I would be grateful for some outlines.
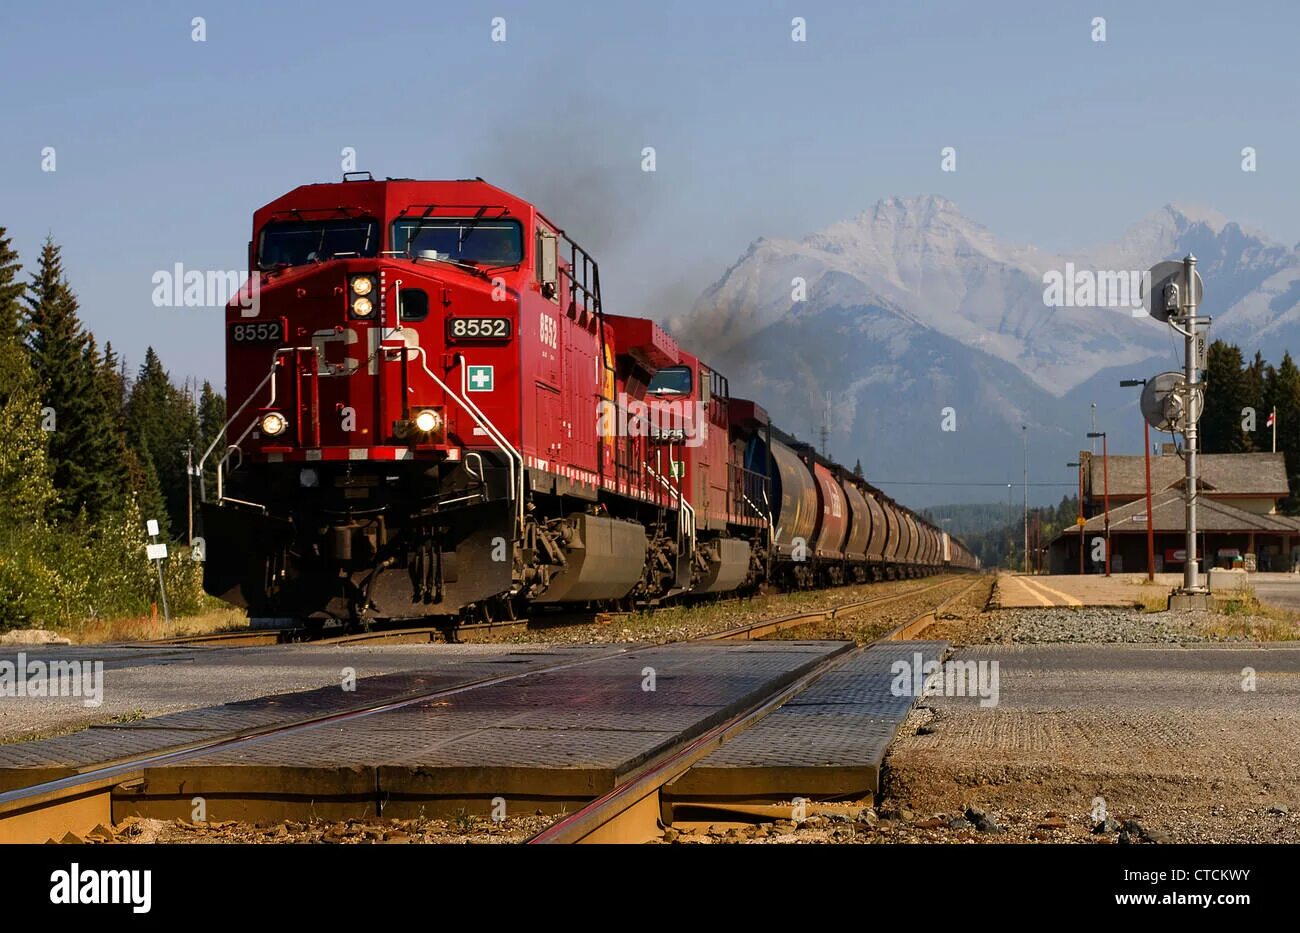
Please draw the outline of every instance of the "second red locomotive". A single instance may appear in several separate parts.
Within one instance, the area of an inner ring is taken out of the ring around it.
[[[528,603],[650,603],[678,594],[726,593],[774,580],[805,587],[977,565],[964,546],[775,427],[759,404],[730,396],[728,382],[649,319],[605,314],[596,261],[532,205],[483,181],[364,180],[302,186],[255,212],[248,292],[226,309],[228,425],[209,456],[216,460],[216,489],[204,491],[205,588],[260,618],[363,624],[370,619],[512,617]]]

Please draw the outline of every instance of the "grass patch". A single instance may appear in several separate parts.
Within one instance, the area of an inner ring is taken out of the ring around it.
[[[53,630],[79,644],[91,644],[113,642],[145,641],[174,636],[206,634],[247,629],[248,621],[242,609],[226,606],[201,610],[193,614],[173,618],[169,626],[160,613],[111,619],[89,619],[75,625],[57,626]]]

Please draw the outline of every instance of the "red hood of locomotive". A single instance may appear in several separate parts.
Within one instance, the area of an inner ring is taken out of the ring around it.
[[[500,314],[510,302],[493,301],[493,283],[466,270],[435,263],[392,258],[348,258],[260,273],[255,283],[227,307],[226,355],[228,403],[232,415],[247,399],[248,403],[228,432],[232,439],[243,437],[243,453],[256,459],[346,459],[366,450],[368,458],[402,457],[409,451],[435,456],[475,443],[473,426],[429,373],[457,391],[462,377],[443,337],[446,318],[452,314]],[[375,309],[367,320],[349,315],[349,280],[356,275],[373,275],[379,285],[371,295]],[[426,407],[438,410],[446,422],[437,436],[416,438],[398,433],[401,422]],[[419,322],[399,321],[397,301],[402,290],[422,289],[428,296],[428,316]],[[271,409],[285,414],[290,428],[278,437],[261,436],[256,421]],[[237,328],[280,327],[280,341],[236,340]]]

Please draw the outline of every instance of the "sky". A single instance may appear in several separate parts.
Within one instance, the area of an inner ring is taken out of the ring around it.
[[[0,10],[0,72],[5,130],[0,152],[0,221],[29,265],[47,234],[58,241],[87,326],[137,366],[151,344],[174,375],[223,382],[220,308],[155,308],[153,275],[170,269],[243,270],[253,209],[300,184],[339,179],[345,147],[376,177],[484,178],[536,202],[599,260],[607,310],[663,318],[683,311],[760,236],[803,236],[893,195],[942,194],[1005,240],[1064,251],[1113,240],[1139,218],[1169,201],[1205,205],[1289,245],[1300,238],[1291,154],[1300,151],[1300,73],[1294,55],[1300,8],[1288,3],[929,2],[584,2],[255,3],[198,0],[188,3],[5,4]],[[1257,149],[1258,171],[1239,170],[1244,146]],[[941,172],[941,149],[956,148],[957,172]],[[1105,17],[1106,42],[1093,42],[1094,17]],[[806,42],[791,41],[796,16],[806,24]],[[655,150],[655,172],[642,171],[645,146]],[[492,41],[496,17],[504,20],[506,41]],[[194,17],[203,17],[204,41],[195,41]]]

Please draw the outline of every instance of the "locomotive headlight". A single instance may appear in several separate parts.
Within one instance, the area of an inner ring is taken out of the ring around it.
[[[286,418],[278,412],[271,411],[263,414],[260,420],[260,427],[263,434],[273,437],[280,435],[287,429],[288,423]]]
[[[351,307],[354,315],[359,318],[368,318],[373,312],[373,305],[370,299],[366,297],[357,297],[353,302]]]
[[[414,419],[415,427],[421,432],[426,434],[435,432],[441,427],[442,419],[438,412],[430,409],[426,409],[419,412]]]
[[[373,279],[369,276],[357,276],[351,279],[351,288],[354,294],[358,296],[365,296],[370,294],[374,286]]]

